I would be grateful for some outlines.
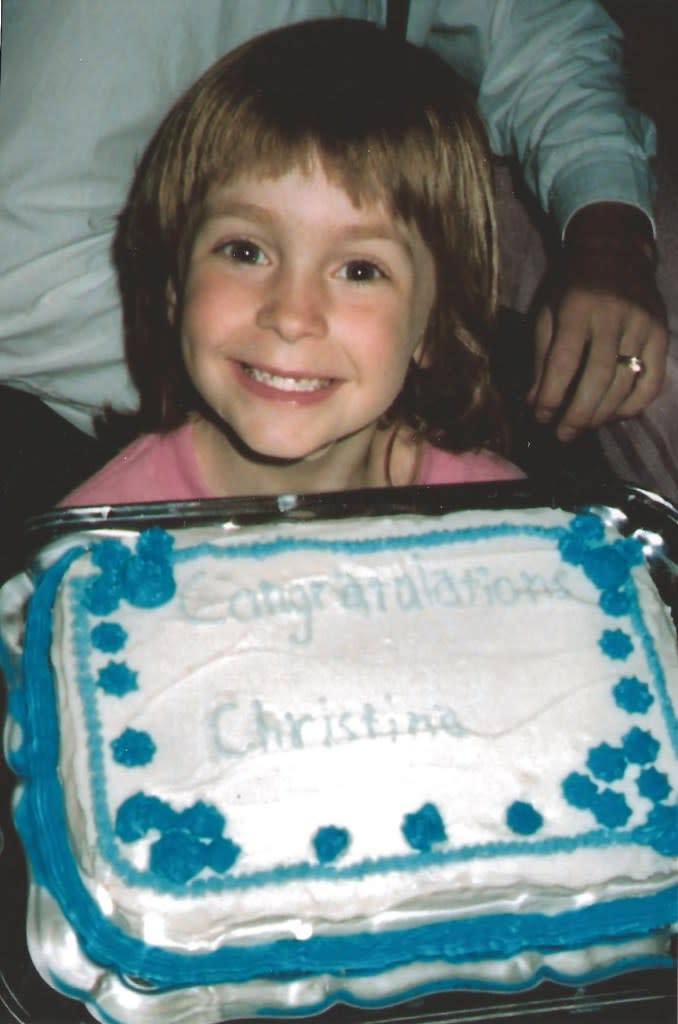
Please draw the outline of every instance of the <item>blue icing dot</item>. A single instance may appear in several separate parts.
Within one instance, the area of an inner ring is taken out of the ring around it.
[[[629,566],[627,560],[617,551],[612,547],[604,546],[587,551],[582,564],[583,569],[587,577],[601,590],[616,590],[626,582],[629,576]]]
[[[93,646],[100,651],[107,653],[115,653],[122,649],[127,639],[127,634],[123,627],[117,623],[109,622],[100,623],[91,631],[91,641]]]
[[[113,583],[107,580],[105,576],[96,576],[87,580],[83,589],[82,601],[85,608],[92,614],[102,616],[107,615],[116,610],[120,602],[121,594],[119,583]]]
[[[531,835],[540,829],[543,824],[543,817],[531,804],[523,801],[516,801],[509,806],[507,811],[506,820],[509,827],[515,832],[522,835]]]
[[[158,797],[150,796],[142,792],[138,792],[125,800],[119,807],[116,815],[115,828],[116,835],[124,842],[133,842],[143,837],[151,829],[156,829],[161,832],[170,828],[176,816],[174,811]]]
[[[128,728],[110,743],[115,762],[127,767],[133,767],[147,765],[152,759],[156,750],[154,741],[147,732]]]
[[[602,610],[608,615],[617,617],[628,613],[631,606],[630,598],[623,590],[606,590],[602,592],[599,603]]]
[[[573,772],[565,778],[562,784],[563,793],[567,802],[578,809],[587,810],[591,808],[598,793],[598,788],[594,782],[587,776],[579,773]]]
[[[654,767],[644,769],[639,775],[637,781],[637,786],[640,794],[645,797],[655,802],[662,801],[670,794],[671,788],[668,777],[665,773],[660,772]]]
[[[631,814],[631,810],[622,794],[606,788],[594,798],[591,809],[599,823],[609,828],[619,827],[627,822]]]
[[[429,802],[425,804],[417,811],[405,815],[401,828],[403,834],[410,847],[424,852],[429,850],[433,844],[445,841],[447,837],[443,822],[439,812],[435,805]]]
[[[647,684],[634,677],[623,677],[613,688],[613,695],[618,706],[629,713],[646,713],[654,699]]]
[[[176,884],[185,883],[199,873],[206,865],[206,848],[200,840],[187,832],[169,830],[153,843],[150,852],[149,867],[152,872],[162,878]]]
[[[137,673],[131,670],[125,663],[109,662],[104,668],[100,670],[95,684],[107,694],[120,697],[137,689]]]
[[[625,772],[627,764],[627,759],[623,749],[615,748],[605,742],[596,747],[591,749],[587,759],[587,766],[593,775],[604,781],[611,782],[622,778]]]
[[[631,762],[637,764],[646,764],[655,760],[660,746],[659,741],[654,738],[650,732],[634,727],[623,737],[622,742],[627,759]]]
[[[349,833],[346,829],[333,826],[326,826],[319,829],[315,834],[312,841],[318,860],[322,863],[331,863],[347,849],[350,839]]]
[[[187,831],[200,838],[213,839],[221,836],[225,823],[223,815],[215,807],[199,800],[193,805],[178,813],[173,828]]]
[[[240,847],[230,839],[226,838],[217,838],[205,845],[204,850],[205,865],[217,873],[222,874],[229,870],[236,861],[241,851]]]
[[[672,857],[678,855],[678,807],[674,805],[656,804],[649,813],[646,824],[635,829],[633,835],[638,842],[651,846],[662,855]]]
[[[631,639],[628,634],[621,630],[605,630],[602,635],[599,643],[602,650],[609,657],[614,660],[623,660],[627,658],[634,648]]]

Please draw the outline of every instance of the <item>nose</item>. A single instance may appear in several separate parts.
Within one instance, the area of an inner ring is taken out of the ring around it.
[[[327,299],[322,281],[315,274],[290,267],[281,268],[269,288],[257,314],[257,326],[276,332],[284,341],[292,343],[307,338],[315,338],[322,337],[326,330]]]

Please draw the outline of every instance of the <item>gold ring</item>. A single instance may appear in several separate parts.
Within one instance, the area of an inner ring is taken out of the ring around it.
[[[645,371],[646,367],[642,359],[635,355],[629,355],[619,354],[616,361],[618,365],[626,367],[636,376],[642,375]]]

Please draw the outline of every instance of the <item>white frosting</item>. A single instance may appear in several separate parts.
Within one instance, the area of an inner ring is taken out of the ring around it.
[[[513,536],[356,555],[303,549],[256,557],[203,554],[176,561],[177,596],[165,605],[143,612],[125,602],[106,618],[122,625],[128,638],[119,657],[138,673],[138,689],[120,698],[92,690],[106,764],[106,806],[111,823],[120,804],[141,789],[181,811],[199,799],[217,808],[226,818],[225,833],[242,851],[226,877],[245,880],[241,888],[176,900],[147,886],[128,886],[107,869],[93,815],[91,750],[85,739],[82,691],[112,657],[92,649],[86,674],[79,682],[73,657],[73,582],[96,572],[86,554],[69,571],[55,614],[53,656],[59,681],[63,738],[61,771],[67,782],[71,836],[94,898],[147,941],[213,943],[294,930],[294,920],[311,921],[315,930],[354,928],[363,919],[390,911],[394,924],[420,905],[454,915],[485,901],[524,900],[539,907],[582,890],[636,892],[650,879],[666,882],[676,865],[647,846],[582,847],[548,856],[503,855],[455,860],[413,871],[389,869],[393,858],[417,856],[400,831],[404,816],[432,801],[442,816],[448,839],[435,850],[525,840],[506,824],[506,810],[516,800],[529,802],[544,818],[532,840],[578,837],[599,827],[590,812],[568,804],[561,783],[571,771],[586,772],[587,751],[605,741],[616,747],[635,723],[662,742],[655,768],[678,780],[659,700],[643,715],[630,716],[611,697],[621,675],[649,679],[647,654],[639,645],[623,663],[605,656],[597,646],[603,630],[621,625],[598,608],[599,592],[578,567],[564,565],[551,538]],[[294,526],[228,535],[190,531],[176,537],[176,553],[208,542],[222,549],[289,538],[360,540],[508,522],[507,515],[454,515],[444,520],[394,519]],[[344,878],[246,883],[253,874],[316,861],[311,839],[322,825],[347,829],[351,844],[335,863],[338,870],[383,858],[385,870]],[[151,764],[142,768],[116,766],[109,744],[128,727],[150,733],[157,748]],[[676,680],[675,646],[666,612],[641,566],[634,572],[651,607],[668,677]],[[633,811],[625,829],[644,823],[651,803],[637,793],[637,765],[615,786]],[[121,862],[145,871],[156,831],[134,843],[115,842]],[[517,512],[509,518],[513,524],[567,525],[565,513]]]

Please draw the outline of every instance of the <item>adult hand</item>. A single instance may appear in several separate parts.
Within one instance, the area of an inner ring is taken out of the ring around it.
[[[565,234],[561,263],[547,288],[546,301],[537,314],[535,329],[535,380],[527,399],[534,405],[536,418],[541,422],[555,421],[558,439],[569,442],[584,428],[596,427],[612,419],[637,415],[658,394],[663,381],[668,343],[666,311],[655,281],[656,255],[650,225],[644,214],[634,207],[615,203],[597,203],[580,209],[571,220]],[[642,360],[643,372],[637,373],[617,360],[619,356],[636,356]]]

